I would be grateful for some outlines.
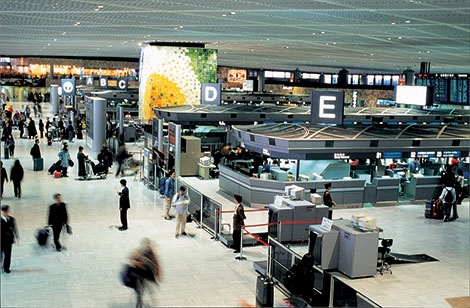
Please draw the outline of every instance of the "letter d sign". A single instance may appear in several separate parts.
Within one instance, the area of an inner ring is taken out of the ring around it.
[[[203,83],[201,86],[201,103],[203,104],[216,105],[220,105],[221,99],[221,84],[215,83]]]
[[[343,124],[344,106],[344,92],[336,91],[312,91],[311,98],[311,124],[332,124],[341,125]]]

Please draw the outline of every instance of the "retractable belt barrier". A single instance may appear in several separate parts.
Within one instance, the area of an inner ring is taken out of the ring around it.
[[[244,231],[259,242],[265,246],[271,249],[271,245],[265,242],[261,239],[252,233],[247,230],[246,228],[254,227],[267,226],[271,226],[281,224],[299,224],[312,223],[312,224],[316,223],[320,223],[323,221],[319,220],[312,220],[308,221],[296,221],[276,222],[266,223],[262,224],[248,225],[242,227],[243,232]],[[245,260],[247,259],[243,257],[243,234],[242,232],[240,243],[240,256],[236,257],[237,260]]]

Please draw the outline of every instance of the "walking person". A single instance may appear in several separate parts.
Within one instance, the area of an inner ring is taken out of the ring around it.
[[[324,185],[325,189],[326,189],[323,195],[323,204],[329,207],[328,217],[331,221],[332,217],[332,208],[336,206],[336,202],[332,199],[330,191],[332,186],[332,183],[328,183]]]
[[[46,134],[48,133],[51,126],[51,122],[49,118],[50,117],[46,117],[46,121],[45,126]]]
[[[164,195],[166,198],[165,212],[164,217],[166,220],[170,220],[170,213],[169,215],[171,205],[171,201],[175,193],[175,188],[174,190],[175,182],[174,180],[175,176],[175,172],[171,170],[170,174],[165,183],[165,190]]]
[[[1,258],[3,267],[3,271],[9,275],[10,271],[12,247],[13,243],[17,243],[19,239],[19,235],[17,229],[15,217],[9,216],[9,212],[10,208],[8,205],[3,205],[1,208]]]
[[[44,138],[44,124],[41,118],[39,121],[38,127],[39,125],[40,137],[40,138]]]
[[[56,247],[56,251],[60,252],[64,248],[60,242],[60,234],[64,226],[69,230],[68,223],[68,215],[66,205],[62,200],[61,194],[58,193],[53,196],[55,202],[49,207],[48,225],[52,227],[54,243]]]
[[[29,118],[28,131],[28,139],[32,139],[36,138],[37,134],[37,131],[34,120],[31,118]]]
[[[67,135],[69,142],[73,142],[72,139],[73,141],[74,133],[74,127],[73,129],[72,121],[69,121],[69,125],[68,125],[66,130],[67,134]]]
[[[161,279],[161,269],[159,260],[155,250],[154,246],[148,238],[144,238],[140,247],[131,254],[129,258],[131,266],[128,266],[126,274],[131,273],[133,282],[132,285],[136,293],[137,299],[136,307],[139,308],[143,307],[143,300],[144,290],[147,286],[147,283],[152,283],[157,284]]]
[[[172,204],[175,208],[176,220],[176,224],[175,239],[182,235],[187,235],[185,231],[186,221],[187,223],[188,207],[190,200],[189,196],[186,192],[186,188],[183,186],[181,186],[179,192],[180,193],[175,194],[172,200]]]
[[[5,142],[5,146],[8,148],[9,156],[13,157],[14,155],[15,146],[15,142],[13,137],[11,133],[7,138]]]
[[[19,121],[18,126],[20,134],[20,138],[23,138],[24,133],[25,123],[23,119],[19,119],[21,120]]]
[[[240,251],[241,240],[242,232],[242,228],[244,225],[244,221],[246,217],[244,213],[244,208],[242,204],[242,196],[238,195],[234,195],[234,199],[235,207],[233,218],[233,243],[234,253],[239,253]]]
[[[446,183],[446,184],[439,198],[443,203],[444,207],[444,222],[447,222],[452,220],[456,220],[458,217],[457,211],[456,196],[456,191],[454,187],[454,181]],[[453,208],[453,216],[451,219],[451,208]]]
[[[0,199],[2,198],[4,189],[4,183],[7,182],[8,182],[8,177],[6,169],[3,167],[3,163],[4,162],[0,161]]]
[[[121,175],[124,176],[124,170],[123,166],[122,166],[125,160],[131,156],[127,151],[124,143],[122,143],[119,147],[116,156],[116,161],[118,164],[118,166],[115,175],[117,177],[121,171]]]
[[[68,145],[66,144],[64,144],[63,148],[58,154],[58,156],[61,161],[62,173],[62,177],[68,177],[67,172],[70,165],[69,161],[70,159],[70,155],[68,149]]]
[[[14,165],[11,170],[10,176],[10,180],[13,184],[15,197],[19,198],[20,200],[21,196],[21,183],[24,177],[24,171],[19,160],[17,160],[19,159],[15,160]]]
[[[79,146],[79,151],[77,155],[78,167],[78,176],[81,177],[86,177],[87,175],[85,166],[85,162],[88,156],[83,153],[84,149],[83,146]]]
[[[121,179],[120,183],[122,190],[120,191],[116,189],[117,194],[120,196],[119,202],[120,218],[122,226],[118,228],[120,231],[124,231],[128,229],[127,215],[127,211],[130,207],[129,189],[126,187],[127,182],[125,179]]]

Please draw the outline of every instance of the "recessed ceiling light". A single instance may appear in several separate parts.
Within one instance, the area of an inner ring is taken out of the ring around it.
[[[99,8],[94,8],[94,11],[99,11]]]
[[[182,27],[184,26],[179,26],[180,29],[184,28]]]
[[[325,34],[325,31],[321,31],[321,34]]]
[[[175,31],[176,30],[180,29],[178,27],[174,27]]]
[[[336,42],[333,42],[333,45],[336,45]]]
[[[392,26],[393,25],[397,24],[395,22],[391,22]]]
[[[67,32],[63,32],[62,35],[64,36],[66,33]]]
[[[388,37],[387,40],[389,40],[389,41],[393,39],[390,37]]]
[[[49,46],[51,46],[51,43],[46,44]]]
[[[53,41],[57,41],[57,38],[53,40]]]
[[[222,14],[222,17],[226,17],[228,15],[226,14]]]
[[[288,46],[284,47],[287,49],[290,47]]]
[[[316,35],[316,32],[313,32],[312,35]]]
[[[80,21],[77,21],[76,24],[79,25],[80,25]]]
[[[400,40],[403,38],[401,36],[397,38]]]
[[[411,21],[410,20],[406,20],[405,23],[411,23]]]
[[[235,15],[236,13],[237,12],[234,11],[230,12],[230,15]]]
[[[428,53],[430,53],[429,49],[427,52]]]
[[[99,9],[103,8],[103,5],[99,5],[97,6]]]
[[[330,45],[328,44],[330,43],[325,43],[326,46]]]

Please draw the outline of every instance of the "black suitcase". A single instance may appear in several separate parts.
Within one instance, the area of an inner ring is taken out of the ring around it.
[[[55,163],[51,165],[51,166],[48,170],[49,174],[53,174],[56,171],[60,171],[61,169],[61,162],[60,160]]]
[[[41,246],[45,246],[47,243],[48,238],[50,233],[50,229],[48,227],[44,227],[44,228],[38,230],[37,233],[36,237],[39,245]]]
[[[273,281],[268,278],[264,276],[259,275],[257,278],[256,289],[256,305],[259,307],[273,307],[274,301],[274,285]]]
[[[103,163],[99,162],[101,163],[99,163],[93,167],[93,166],[92,164],[94,174],[98,174],[105,173],[106,169]]]

